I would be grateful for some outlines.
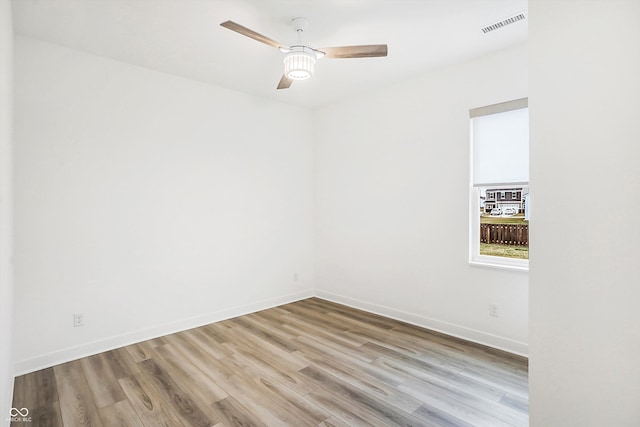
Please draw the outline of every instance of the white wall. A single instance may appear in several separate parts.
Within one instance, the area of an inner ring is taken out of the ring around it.
[[[16,37],[15,172],[15,354],[18,374],[76,357],[311,295],[312,281],[312,117],[309,111],[117,62],[38,41]],[[75,312],[84,312],[85,327],[73,328],[72,319]]]
[[[13,294],[11,253],[12,249],[12,230],[11,226],[12,208],[12,88],[13,62],[13,38],[10,0],[0,0],[0,423],[10,424],[4,421],[11,405],[13,377],[12,354],[12,313]]]
[[[535,223],[531,237],[530,302],[530,418],[532,427],[597,427],[604,426],[631,427],[640,425],[640,229],[638,225],[640,210],[640,31],[640,1],[586,1],[579,0],[547,1],[531,0],[529,9],[531,153],[531,189],[535,202]]]
[[[315,113],[316,223],[316,287],[318,295],[522,354],[527,354],[528,330],[528,273],[469,266],[468,260],[469,186],[469,109],[527,96],[527,46],[521,45],[493,55],[462,64],[451,66],[371,95],[328,107]],[[501,313],[500,319],[488,315],[488,303],[498,303]]]

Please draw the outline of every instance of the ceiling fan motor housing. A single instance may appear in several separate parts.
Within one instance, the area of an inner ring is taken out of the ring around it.
[[[306,46],[292,46],[290,52],[285,57],[283,61],[284,63],[284,73],[287,78],[294,80],[305,80],[311,78],[315,69],[316,55],[314,50]]]

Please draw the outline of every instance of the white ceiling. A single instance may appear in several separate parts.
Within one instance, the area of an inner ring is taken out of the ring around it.
[[[521,21],[485,35],[480,31],[482,27],[526,10],[528,0],[13,0],[14,27],[17,34],[48,41],[144,67],[305,107],[317,108],[350,96],[385,87],[443,65],[466,60],[527,41],[527,21]],[[387,43],[390,55],[385,58],[319,60],[312,80],[295,83],[290,89],[277,91],[276,86],[282,74],[282,52],[219,26],[222,21],[232,20],[286,45],[296,42],[296,35],[289,22],[295,16],[305,16],[311,23],[302,40],[315,47]]]

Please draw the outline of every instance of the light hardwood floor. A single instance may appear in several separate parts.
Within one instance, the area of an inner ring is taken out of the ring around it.
[[[121,348],[18,377],[15,382],[14,407],[30,409],[31,426],[281,426],[460,426],[515,427],[528,425],[528,369],[526,359],[316,298],[301,301]]]

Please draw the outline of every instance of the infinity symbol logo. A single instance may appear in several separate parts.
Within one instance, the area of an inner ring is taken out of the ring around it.
[[[30,411],[26,408],[16,409],[18,408],[11,408],[10,412],[10,416],[12,417],[16,417],[19,416],[24,417],[28,416],[29,412]]]

